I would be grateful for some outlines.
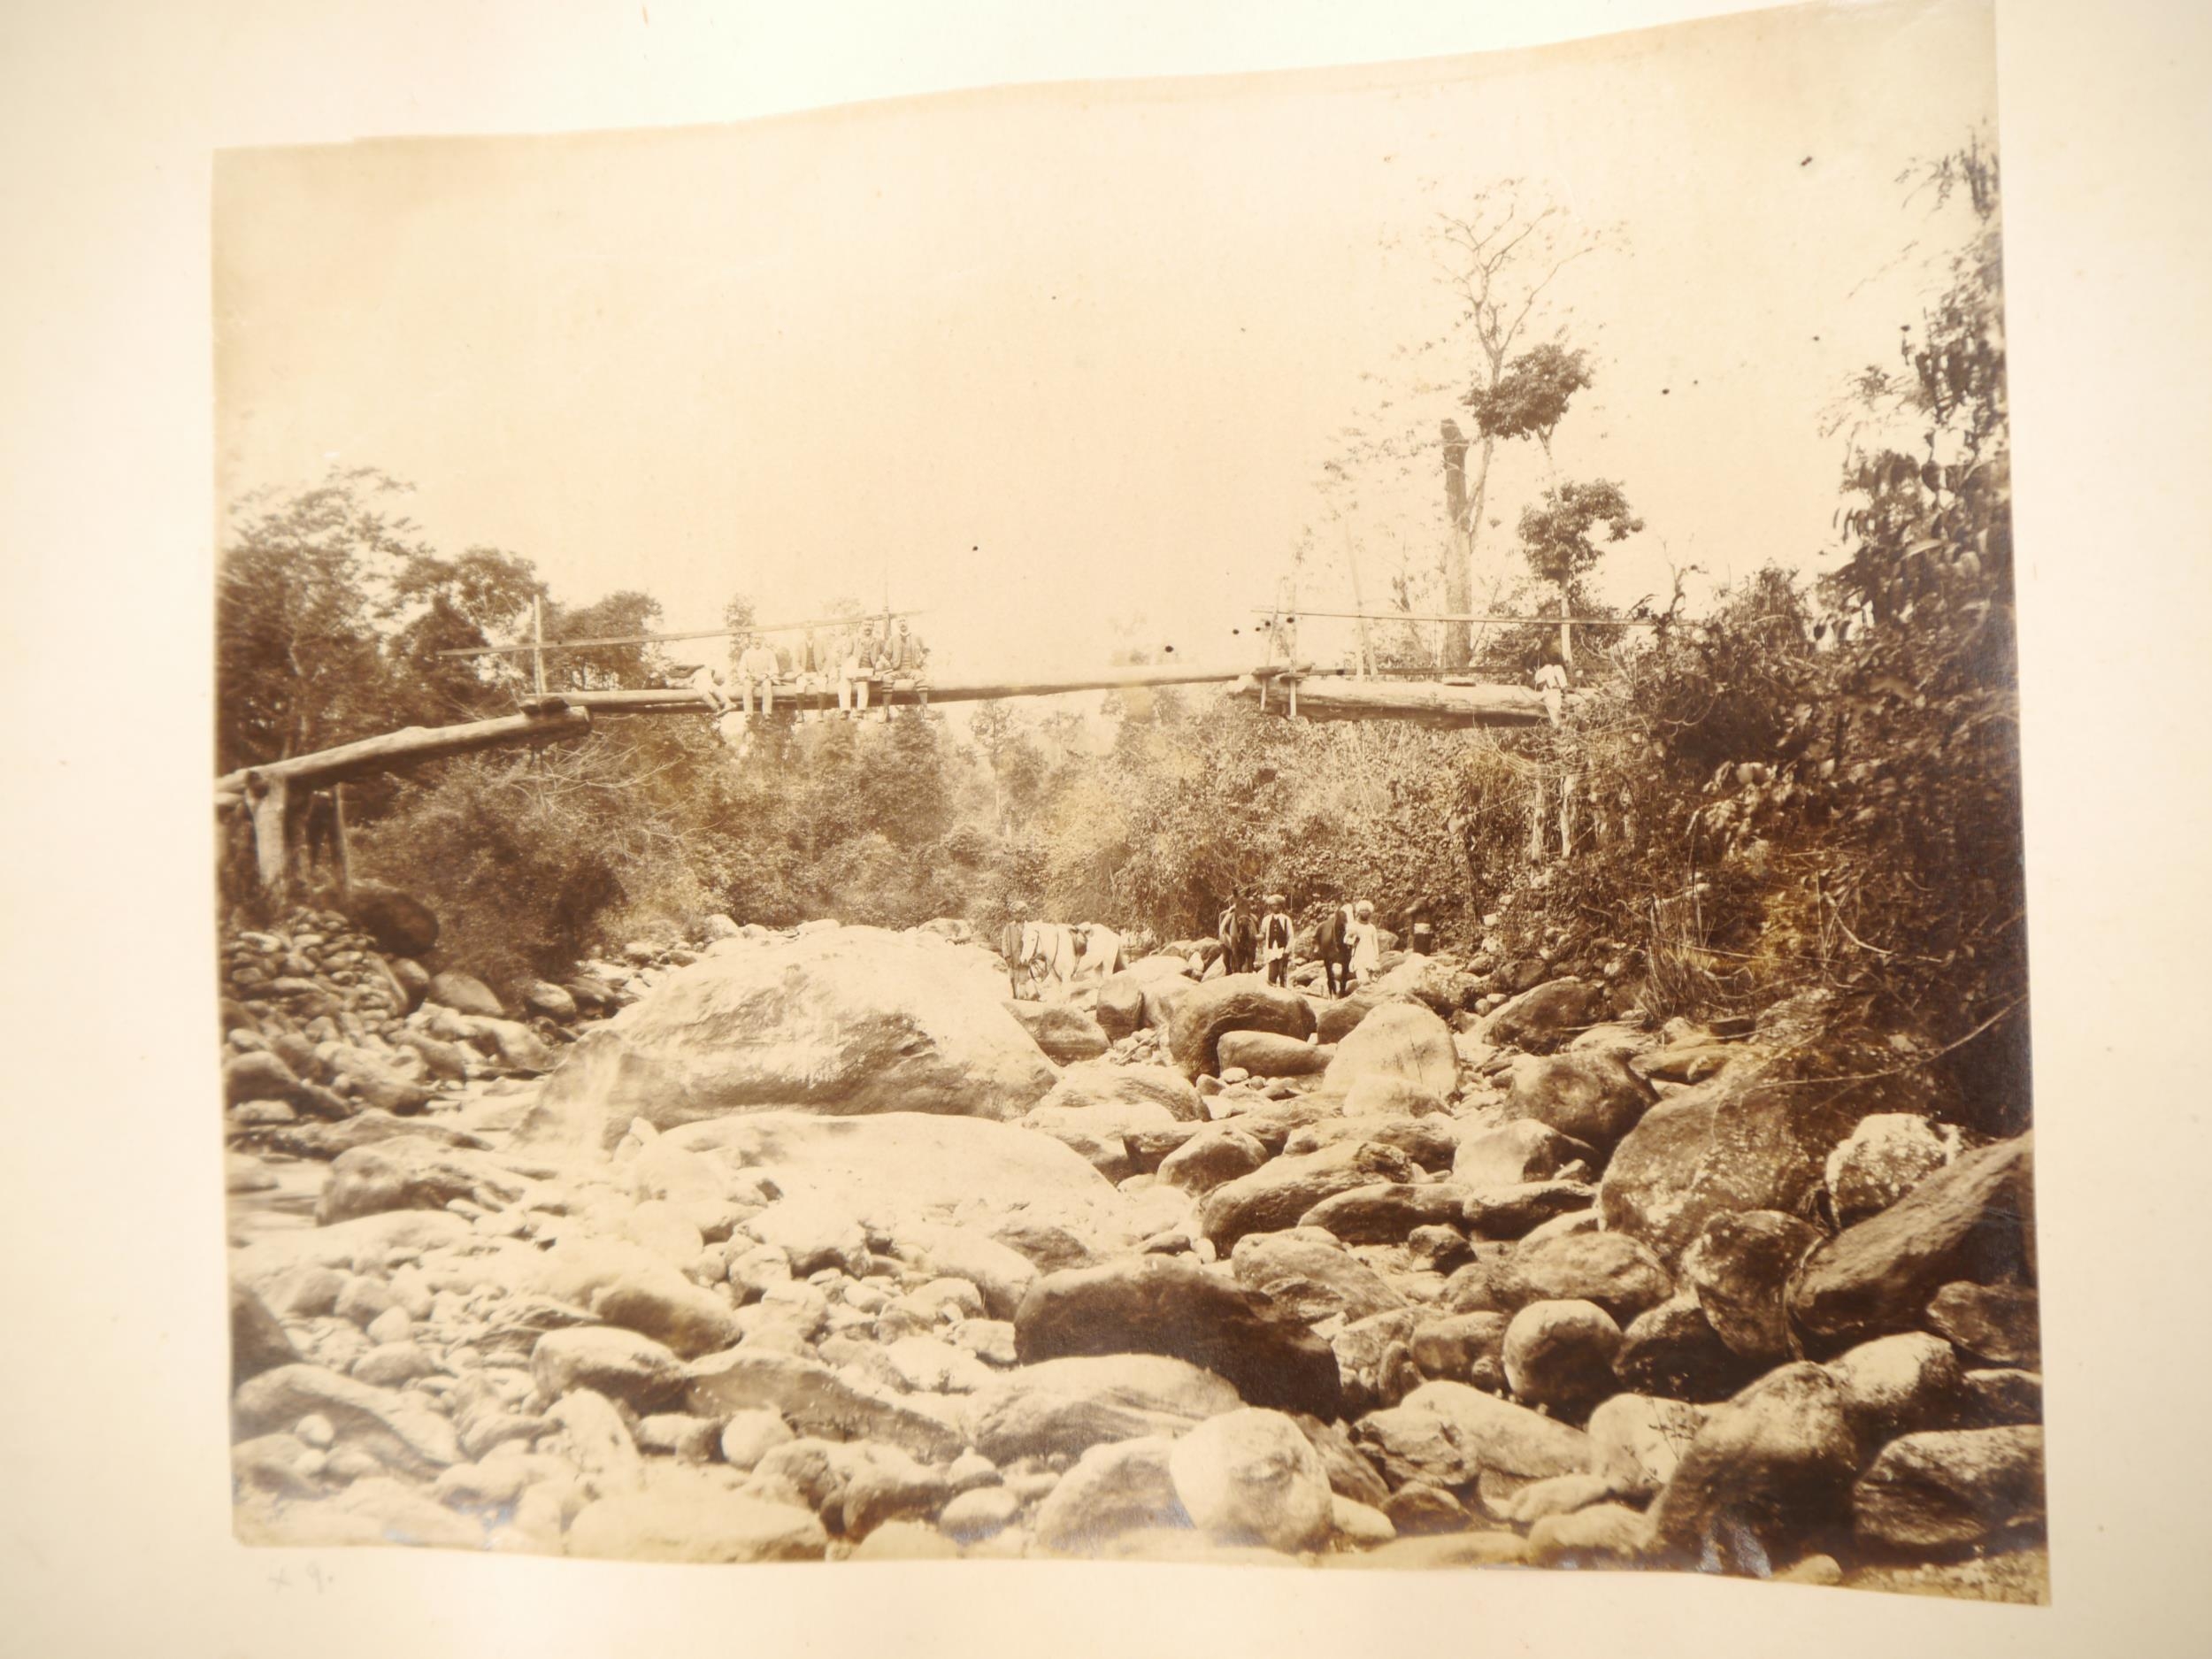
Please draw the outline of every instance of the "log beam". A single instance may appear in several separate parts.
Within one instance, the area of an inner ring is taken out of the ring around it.
[[[539,714],[524,714],[435,728],[411,727],[319,751],[235,772],[216,780],[217,799],[244,791],[250,799],[252,780],[296,788],[313,788],[397,766],[515,744],[535,745],[587,734],[591,726],[588,710],[572,707]]]
[[[1505,684],[1454,684],[1439,681],[1355,680],[1325,676],[1307,676],[1288,680],[1294,691],[1296,714],[1306,719],[1318,721],[1394,719],[1447,728],[1543,726],[1548,721],[1540,696],[1532,689]],[[1236,687],[1231,695],[1256,701],[1261,691],[1257,686]]]

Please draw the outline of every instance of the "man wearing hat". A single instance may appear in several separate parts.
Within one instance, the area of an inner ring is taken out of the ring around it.
[[[1259,960],[1270,984],[1287,987],[1292,965],[1294,926],[1286,907],[1286,896],[1279,892],[1270,892],[1263,897],[1266,908],[1259,928]]]

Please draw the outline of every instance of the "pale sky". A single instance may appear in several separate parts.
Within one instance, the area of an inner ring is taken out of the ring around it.
[[[375,465],[419,487],[409,511],[444,550],[485,542],[531,557],[567,602],[640,587],[661,599],[670,628],[714,626],[731,592],[750,590],[764,619],[811,617],[840,595],[921,607],[939,672],[1081,668],[1104,660],[1125,618],[1187,661],[1251,661],[1250,623],[1307,526],[1332,554],[1342,544],[1318,490],[1324,465],[1385,397],[1432,429],[1451,400],[1407,404],[1401,349],[1442,334],[1452,314],[1421,244],[1425,231],[1486,182],[1520,175],[1587,223],[1619,226],[1617,247],[1577,265],[1555,289],[1571,342],[1592,349],[1599,380],[1557,434],[1561,475],[1620,480],[1649,527],[1609,558],[1600,585],[1617,600],[1665,588],[1669,557],[1724,575],[1832,553],[1840,442],[1819,425],[1852,370],[1883,361],[1934,283],[1927,257],[1960,227],[1905,202],[1899,172],[1994,124],[1994,72],[1987,9],[1952,4],[1761,13],[1535,51],[1385,69],[969,93],[723,127],[511,139],[406,140],[222,155],[215,180],[219,491],[311,483],[332,463]],[[1401,541],[1432,549],[1443,530],[1433,456],[1405,479],[1364,488],[1353,523],[1371,601]],[[1541,479],[1537,457],[1511,453],[1493,484],[1499,548]],[[1348,603],[1345,572],[1331,564],[1306,578],[1304,604]]]

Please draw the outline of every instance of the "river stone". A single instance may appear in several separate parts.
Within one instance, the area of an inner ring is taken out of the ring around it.
[[[497,996],[481,980],[465,972],[449,970],[433,975],[426,993],[426,1000],[464,1014],[498,1018],[506,1013]]]
[[[298,1362],[300,1357],[288,1334],[261,1298],[245,1286],[234,1282],[229,1286],[232,1380],[234,1387],[265,1371]]]
[[[1468,1193],[1463,1206],[1462,1223],[1472,1235],[1487,1240],[1502,1240],[1526,1237],[1539,1227],[1564,1217],[1592,1212],[1598,1189],[1584,1182],[1561,1179],[1532,1182]]]
[[[1356,1079],[1344,1097],[1343,1110],[1347,1117],[1361,1118],[1417,1118],[1444,1113],[1448,1110],[1443,1099],[1418,1082],[1384,1072],[1371,1072]]]
[[[1463,1187],[1448,1182],[1386,1182],[1356,1187],[1324,1200],[1300,1217],[1299,1227],[1322,1229],[1347,1244],[1385,1244],[1403,1242],[1417,1228],[1434,1225],[1456,1226],[1461,1223],[1468,1194]]]
[[[1938,1288],[1957,1279],[1992,1283],[2020,1273],[2027,1260],[2033,1137],[2030,1134],[1979,1148],[1923,1181],[1898,1203],[1832,1238],[1812,1253],[1791,1280],[1788,1294],[1793,1317],[1805,1331],[1828,1340],[1855,1338],[1912,1327]]]
[[[726,1417],[743,1409],[772,1409],[801,1435],[855,1436],[879,1440],[932,1462],[948,1461],[963,1448],[961,1435],[943,1420],[892,1395],[864,1389],[820,1362],[792,1354],[761,1350],[747,1346],[695,1361],[687,1371],[687,1409],[701,1417]]]
[[[1621,1328],[1603,1309],[1584,1301],[1542,1301],[1528,1304],[1514,1315],[1505,1334],[1502,1357],[1506,1378],[1516,1396],[1531,1404],[1569,1409],[1585,1406],[1616,1390],[1612,1363],[1621,1343]]]
[[[1596,1303],[1617,1322],[1628,1322],[1666,1300],[1673,1290],[1667,1274],[1651,1253],[1634,1240],[1617,1234],[1599,1233],[1560,1237],[1536,1246],[1523,1245],[1506,1260],[1498,1283],[1509,1312],[1541,1300],[1580,1300]]]
[[[1341,1405],[1336,1356],[1325,1341],[1274,1308],[1268,1297],[1213,1274],[1187,1258],[1149,1256],[1041,1278],[1025,1296],[1015,1317],[1017,1353],[1025,1365],[1070,1356],[1119,1354],[1169,1356],[1204,1368],[1232,1384],[1245,1402],[1334,1418]]]
[[[1606,1502],[1536,1518],[1526,1539],[1529,1563],[1539,1567],[1632,1566],[1641,1564],[1652,1553],[1655,1529],[1648,1514],[1617,1502]]]
[[[1694,1294],[1717,1334],[1732,1351],[1749,1360],[1771,1366],[1797,1356],[1785,1303],[1785,1289],[1791,1274],[1825,1235],[1804,1221],[1773,1211],[1751,1211],[1716,1217],[1682,1256],[1681,1282]]]
[[[1875,1447],[1906,1432],[1958,1427],[1972,1404],[1955,1353],[1947,1341],[1925,1333],[1905,1333],[1859,1344],[1825,1367],[1843,1388],[1845,1410],[1861,1446]]]
[[[973,1448],[1001,1465],[1020,1457],[1072,1454],[1103,1442],[1181,1433],[1207,1417],[1240,1408],[1237,1391],[1220,1377],[1182,1360],[1154,1354],[1113,1353],[1028,1363],[967,1398],[964,1419]]]
[[[1174,1491],[1193,1524],[1217,1542],[1254,1545],[1294,1554],[1319,1548],[1327,1542],[1331,1529],[1333,1495],[1320,1456],[1292,1419],[1279,1412],[1248,1409],[1212,1417],[1174,1444],[1168,1459]]]
[[[241,1385],[234,1397],[234,1417],[247,1432],[265,1432],[288,1427],[305,1416],[319,1415],[329,1419],[343,1440],[364,1448],[389,1467],[427,1477],[464,1460],[451,1422],[404,1393],[357,1381],[319,1366],[290,1363],[265,1371]]]
[[[1414,1165],[1404,1154],[1378,1141],[1343,1141],[1312,1153],[1276,1158],[1252,1173],[1218,1186],[1200,1201],[1197,1224],[1217,1250],[1230,1248],[1248,1233],[1281,1231],[1294,1225],[1319,1202],[1340,1193],[1386,1182],[1402,1183],[1410,1180]]]
[[[2034,1367],[2039,1363],[2039,1296],[2032,1287],[2016,1285],[1984,1286],[1960,1280],[1943,1286],[1929,1302],[1924,1317],[1928,1325],[1970,1354],[1993,1365]]]
[[[1985,1548],[2040,1530],[2045,1516],[2043,1432],[2039,1426],[2026,1425],[1908,1434],[1886,1445],[1853,1490],[1854,1529],[1861,1545],[1891,1551],[1950,1552]]]
[[[356,877],[337,901],[344,917],[373,940],[380,950],[406,959],[421,956],[435,948],[441,930],[438,917],[419,900],[386,883]]]
[[[1194,1087],[1179,1072],[1170,1067],[1153,1065],[1121,1065],[1100,1060],[1087,1060],[1067,1065],[1052,1089],[1039,1102],[1036,1110],[1110,1108],[1133,1104],[1150,1104],[1163,1109],[1170,1118],[1195,1124],[1203,1122],[1205,1115]]]
[[[1720,1340],[1693,1294],[1685,1292],[1640,1314],[1624,1327],[1623,1344],[1615,1363],[1616,1376],[1630,1389],[1686,1401],[1709,1402],[1725,1399],[1750,1382],[1757,1373],[1755,1365],[1732,1352]]]
[[[569,1525],[565,1552],[572,1556],[621,1560],[709,1563],[819,1560],[829,1542],[820,1522],[806,1509],[741,1494],[702,1474],[672,1469],[657,1475],[643,1491],[602,1498],[587,1505]]]
[[[1960,1152],[1958,1130],[1952,1127],[1939,1128],[1923,1117],[1909,1113],[1878,1113],[1864,1118],[1829,1155],[1824,1172],[1838,1224],[1848,1226],[1894,1204],[1923,1179],[1952,1161]]]
[[[1487,1017],[1479,1033],[1483,1040],[1496,1046],[1517,1048],[1531,1055],[1552,1053],[1581,1029],[1604,1018],[1604,997],[1601,989],[1571,976],[1550,981],[1508,1000]]]
[[[1048,1058],[1062,1064],[1094,1059],[1106,1053],[1111,1041],[1101,1025],[1087,1013],[1071,1003],[1009,1000],[1002,1004],[1027,1033]]]
[[[687,1383],[682,1362],[667,1348],[636,1333],[608,1325],[552,1330],[540,1339],[531,1356],[530,1371],[541,1396],[550,1403],[577,1386],[588,1388],[626,1404],[640,1413],[650,1412],[680,1399]]]
[[[634,1117],[664,1129],[695,1120],[785,1107],[838,1117],[924,1112],[1008,1119],[1018,1117],[1052,1089],[1057,1072],[1003,1004],[1003,980],[990,953],[922,934],[844,926],[708,958],[672,973],[649,995],[583,1036],[568,1052],[518,1133],[521,1140],[608,1148]]]
[[[1600,1207],[1606,1228],[1641,1239],[1665,1262],[1673,1263],[1717,1215],[1755,1210],[1796,1214],[1823,1179],[1823,1164],[1832,1145],[1816,1114],[1800,1114],[1807,1091],[1788,1087],[1750,1085],[1746,1072],[1734,1069],[1648,1109],[1613,1150],[1601,1181]]]
[[[1335,1049],[1326,1043],[1316,1044],[1268,1031],[1229,1031],[1222,1033],[1217,1043],[1217,1058],[1224,1070],[1240,1067],[1254,1077],[1283,1078],[1315,1075],[1323,1072],[1334,1056]]]
[[[1300,993],[1270,985],[1262,974],[1249,973],[1229,976],[1193,986],[1182,993],[1173,1008],[1168,1036],[1170,1054],[1187,1079],[1220,1071],[1217,1046],[1221,1034],[1232,1031],[1263,1031],[1302,1041],[1315,1031],[1315,1018],[1310,1004]]]
[[[1429,1379],[1471,1382],[1479,1363],[1489,1361],[1502,1376],[1502,1355],[1509,1319],[1505,1314],[1486,1311],[1425,1317],[1415,1325],[1409,1341],[1409,1355],[1418,1370]]]
[[[1538,1122],[1602,1154],[1611,1151],[1658,1100],[1655,1089],[1616,1054],[1572,1053],[1525,1061],[1515,1068],[1506,1110],[1509,1118]]]
[[[1055,1554],[1088,1555],[1102,1554],[1125,1534],[1152,1527],[1188,1525],[1169,1465],[1173,1443],[1163,1436],[1149,1436],[1090,1447],[1036,1509],[1033,1532],[1038,1546]]]
[[[1259,1141],[1235,1126],[1233,1120],[1205,1125],[1161,1161],[1156,1171],[1159,1181],[1197,1196],[1256,1170],[1267,1161],[1268,1150]]]
[[[1340,1042],[1324,1076],[1322,1087],[1329,1094],[1348,1097],[1363,1079],[1378,1076],[1396,1079],[1440,1101],[1454,1093],[1457,1086],[1457,1058],[1449,1027],[1429,1009],[1412,1002],[1387,1002],[1377,1008]]]
[[[1587,1472],[1591,1466],[1591,1445],[1585,1432],[1462,1383],[1432,1380],[1413,1390],[1395,1407],[1368,1414],[1353,1427],[1354,1439],[1396,1486],[1418,1479],[1447,1489],[1471,1486],[1489,1473],[1525,1485],[1559,1475]]]
[[[1352,1323],[1404,1306],[1404,1299],[1333,1236],[1303,1227],[1287,1232],[1249,1235],[1239,1240],[1231,1254],[1232,1271],[1238,1283],[1265,1296],[1281,1314],[1309,1325],[1333,1317]]]
[[[1523,1119],[1462,1137],[1453,1162],[1454,1180],[1477,1193],[1549,1180],[1575,1160],[1594,1163],[1596,1155],[1590,1147],[1535,1119]]]
[[[1679,1401],[1626,1393],[1614,1394],[1595,1408],[1587,1422],[1594,1469],[1612,1494],[1638,1502],[1650,1499],[1671,1479],[1683,1455],[1702,1426],[1707,1413],[1699,1405]]]
[[[1354,1119],[1325,1114],[1325,1102],[1279,1102],[1320,1110],[1322,1114],[1292,1130],[1279,1149],[1286,1156],[1302,1156],[1345,1141],[1367,1141],[1399,1150],[1421,1168],[1437,1171],[1451,1167],[1457,1145],[1457,1125],[1452,1119],[1441,1118]],[[1254,1113],[1239,1121],[1247,1124],[1260,1114]]]
[[[1710,1413],[1650,1511],[1658,1546],[1672,1559],[1687,1563],[1711,1563],[1727,1571],[1764,1576],[1836,1533],[1847,1522],[1851,1486],[1858,1471],[1858,1447],[1849,1424],[1843,1386],[1818,1365],[1801,1361],[1777,1370]]]
[[[1144,1025],[1144,988],[1141,981],[1124,972],[1110,975],[1101,983],[1094,1002],[1093,1016],[1110,1043],[1123,1041]]]
[[[400,1136],[351,1148],[336,1157],[317,1205],[318,1224],[324,1225],[394,1210],[442,1210],[456,1198],[470,1198],[490,1208],[514,1199],[526,1191],[527,1183],[488,1155],[461,1150],[432,1139]]]

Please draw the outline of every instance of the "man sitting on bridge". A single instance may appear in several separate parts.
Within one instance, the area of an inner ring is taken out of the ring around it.
[[[775,652],[757,635],[749,635],[737,664],[742,721],[749,723],[755,693],[758,692],[763,716],[772,715],[774,686],[779,669]]]
[[[731,702],[724,691],[722,675],[707,664],[680,664],[675,665],[673,672],[680,683],[697,694],[718,720],[730,710]]]
[[[868,706],[871,677],[874,672],[874,661],[877,652],[872,623],[862,626],[856,636],[848,634],[839,668],[839,704],[841,716],[849,719],[856,713],[864,719]]]
[[[917,707],[926,709],[928,688],[923,670],[927,650],[918,636],[910,632],[909,625],[902,618],[898,623],[895,637],[886,641],[884,672],[896,686],[916,692]]]

